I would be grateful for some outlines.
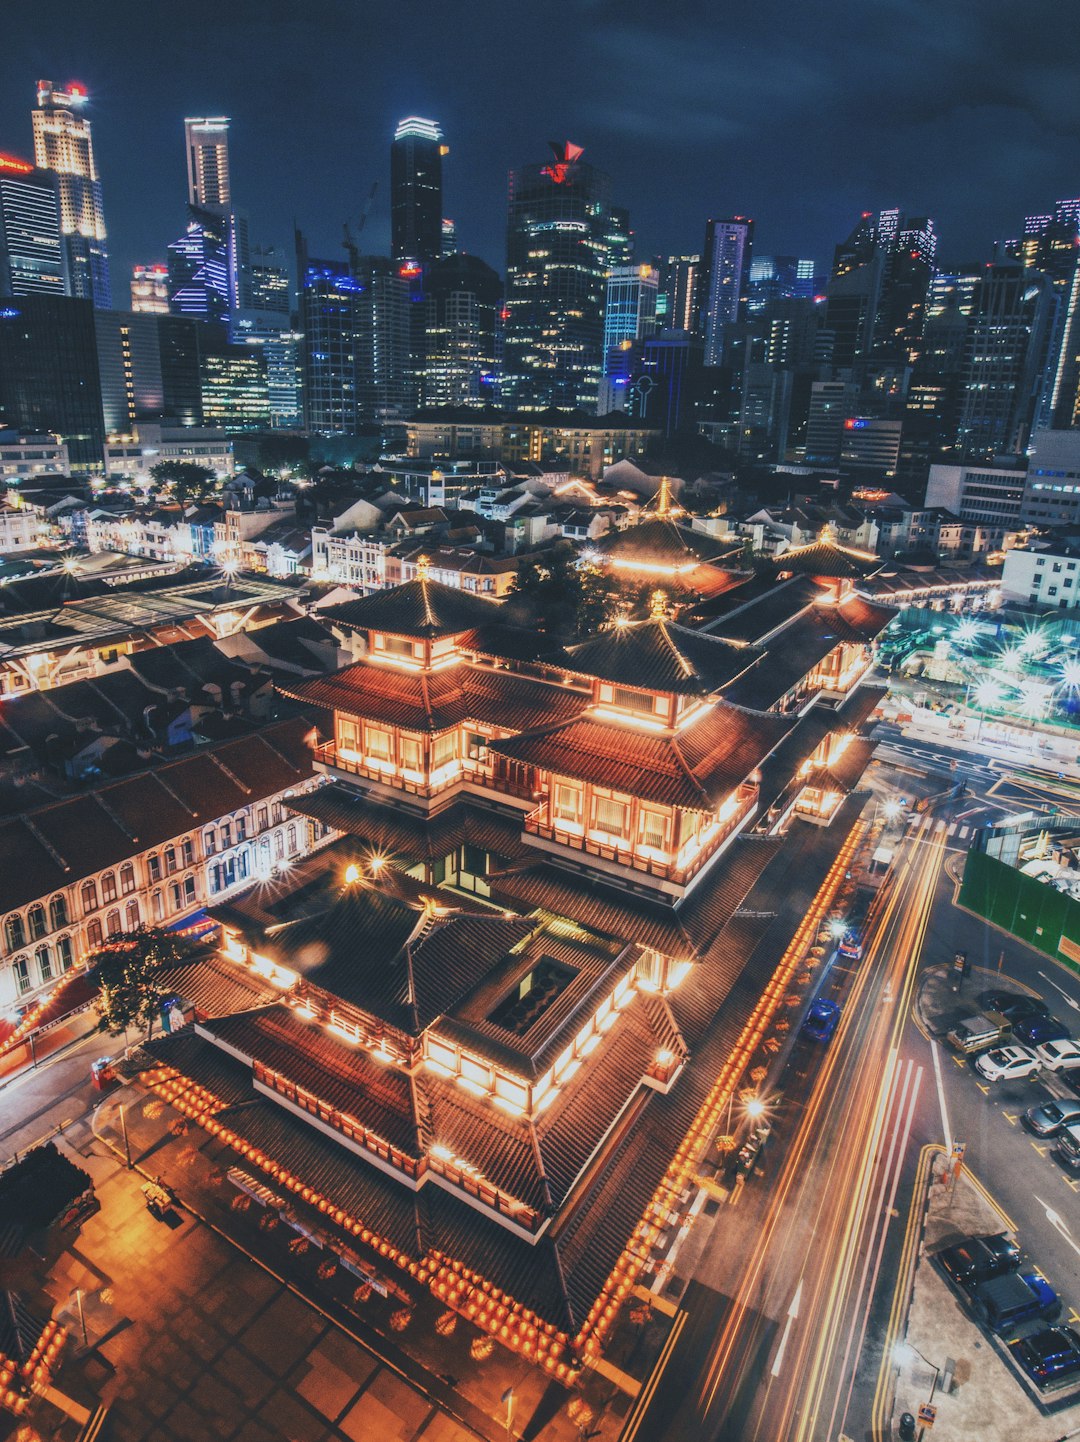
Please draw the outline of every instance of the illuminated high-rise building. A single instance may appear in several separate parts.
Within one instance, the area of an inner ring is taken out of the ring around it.
[[[226,321],[231,309],[230,282],[229,215],[189,206],[189,221],[183,236],[168,245],[169,313],[213,321]]]
[[[17,297],[34,294],[63,295],[67,293],[66,259],[60,219],[59,181],[55,173],[39,169],[24,161],[0,153],[0,297]]]
[[[628,263],[629,231],[625,212],[611,205],[609,176],[582,160],[582,148],[569,142],[554,147],[555,163],[532,163],[510,172],[503,376],[503,401],[512,408],[541,410],[551,406],[595,412],[603,361],[603,315],[609,269]]]
[[[58,179],[61,230],[64,237],[69,291],[72,296],[91,300],[96,308],[111,307],[111,290],[101,184],[94,157],[90,123],[84,112],[89,99],[84,87],[71,83],[65,90],[44,79],[37,85],[37,107],[33,113],[34,160],[40,169],[54,172]]]
[[[657,321],[660,328],[696,333],[698,328],[698,315],[697,288],[701,259],[699,255],[670,255],[661,263],[657,302]]]
[[[442,159],[448,152],[439,125],[433,120],[412,116],[399,122],[391,147],[391,242],[393,259],[423,264],[436,260],[442,253],[443,228]]]
[[[169,314],[169,273],[167,265],[158,263],[150,265],[137,264],[133,268],[131,283],[131,310],[136,313]]]
[[[753,220],[737,216],[729,219],[710,219],[707,223],[699,281],[699,294],[701,310],[701,330],[705,344],[705,365],[710,366],[720,365],[723,357],[724,327],[745,318],[752,253]]]
[[[495,387],[497,319],[503,292],[502,283],[495,271],[479,258],[466,254],[451,254],[432,264],[425,280],[423,309],[424,313],[425,349],[420,381],[420,401],[424,407],[452,406],[483,406],[494,401]]]
[[[209,210],[228,210],[231,205],[231,191],[228,144],[229,117],[185,118],[188,185],[188,204]]]
[[[658,275],[656,267],[647,265],[617,266],[608,273],[604,319],[604,340],[605,370],[607,356],[614,349],[652,334],[656,326]]]

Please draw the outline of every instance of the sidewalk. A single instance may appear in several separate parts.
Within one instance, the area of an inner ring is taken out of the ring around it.
[[[929,1400],[934,1373],[916,1353],[943,1369],[950,1358],[956,1363],[952,1391],[935,1390],[933,1442],[1055,1442],[1080,1426],[1080,1401],[1049,1413],[1046,1405],[1055,1406],[1055,1393],[1047,1393],[1044,1405],[1037,1402],[985,1332],[967,1316],[948,1284],[930,1259],[933,1253],[967,1235],[990,1234],[1005,1229],[1004,1219],[980,1185],[965,1172],[955,1186],[947,1189],[940,1180],[945,1158],[936,1158],[926,1212],[924,1240],[917,1263],[905,1337],[912,1357],[898,1368],[895,1381],[892,1436],[902,1411],[917,1415],[919,1405]]]

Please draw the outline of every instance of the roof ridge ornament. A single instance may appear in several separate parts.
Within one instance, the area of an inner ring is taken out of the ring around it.
[[[658,588],[652,592],[650,599],[650,618],[655,621],[663,621],[668,619],[668,596],[663,590]]]

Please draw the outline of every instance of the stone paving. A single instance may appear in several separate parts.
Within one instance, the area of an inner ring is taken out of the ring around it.
[[[43,1289],[73,1333],[57,1385],[80,1405],[108,1402],[111,1442],[399,1442],[463,1442],[478,1437],[500,1442],[507,1436],[502,1394],[515,1389],[514,1437],[576,1442],[584,1435],[614,1439],[630,1399],[593,1373],[580,1393],[569,1394],[530,1364],[497,1346],[479,1361],[471,1355],[478,1331],[457,1318],[451,1335],[439,1335],[434,1324],[442,1310],[425,1291],[414,1300],[408,1334],[378,1336],[391,1306],[375,1295],[360,1308],[367,1316],[349,1317],[331,1286],[315,1277],[320,1251],[294,1257],[284,1225],[269,1234],[259,1227],[260,1210],[232,1211],[231,1197],[205,1134],[174,1135],[175,1112],[134,1088],[123,1089],[133,1158],[150,1175],[161,1173],[206,1221],[178,1208],[165,1221],[153,1218],[144,1205],[139,1171],[129,1172],[107,1142],[120,1146],[115,1110],[95,1137],[86,1119],[69,1128],[61,1142],[93,1176],[102,1208],[75,1233],[58,1238],[34,1274],[6,1278],[30,1295]],[[41,1438],[72,1442],[76,1428],[43,1403],[32,1418]],[[589,1410],[572,1418],[567,1406],[576,1396]],[[667,1318],[659,1316],[655,1346],[660,1347]],[[314,1307],[291,1287],[314,1297]],[[83,1294],[81,1320],[75,1293]]]

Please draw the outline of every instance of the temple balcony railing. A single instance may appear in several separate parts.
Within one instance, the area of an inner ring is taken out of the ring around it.
[[[435,1148],[420,1157],[408,1155],[365,1126],[355,1117],[336,1108],[279,1073],[256,1061],[253,1065],[253,1077],[258,1086],[280,1098],[292,1109],[305,1113],[324,1130],[336,1132],[350,1149],[365,1155],[382,1170],[396,1172],[414,1189],[437,1177],[448,1190],[457,1191],[494,1213],[497,1218],[532,1236],[540,1232],[546,1220],[543,1215],[493,1185],[461,1159]]]
[[[364,778],[421,798],[432,798],[465,784],[478,786],[495,794],[503,794],[533,801],[538,793],[533,774],[519,775],[512,771],[496,767],[489,761],[455,758],[424,779],[422,773],[414,773],[391,762],[375,762],[351,752],[343,752],[332,740],[315,746],[313,757],[315,766],[325,770]]]
[[[685,847],[673,858],[666,859],[649,849],[638,847],[629,839],[603,838],[574,824],[565,825],[550,818],[548,798],[524,817],[525,837],[533,836],[544,842],[578,851],[676,885],[685,885],[701,871],[737,830],[756,802],[757,788],[748,786],[739,797],[739,803],[723,822],[719,822],[699,847],[690,854],[685,854]]]

